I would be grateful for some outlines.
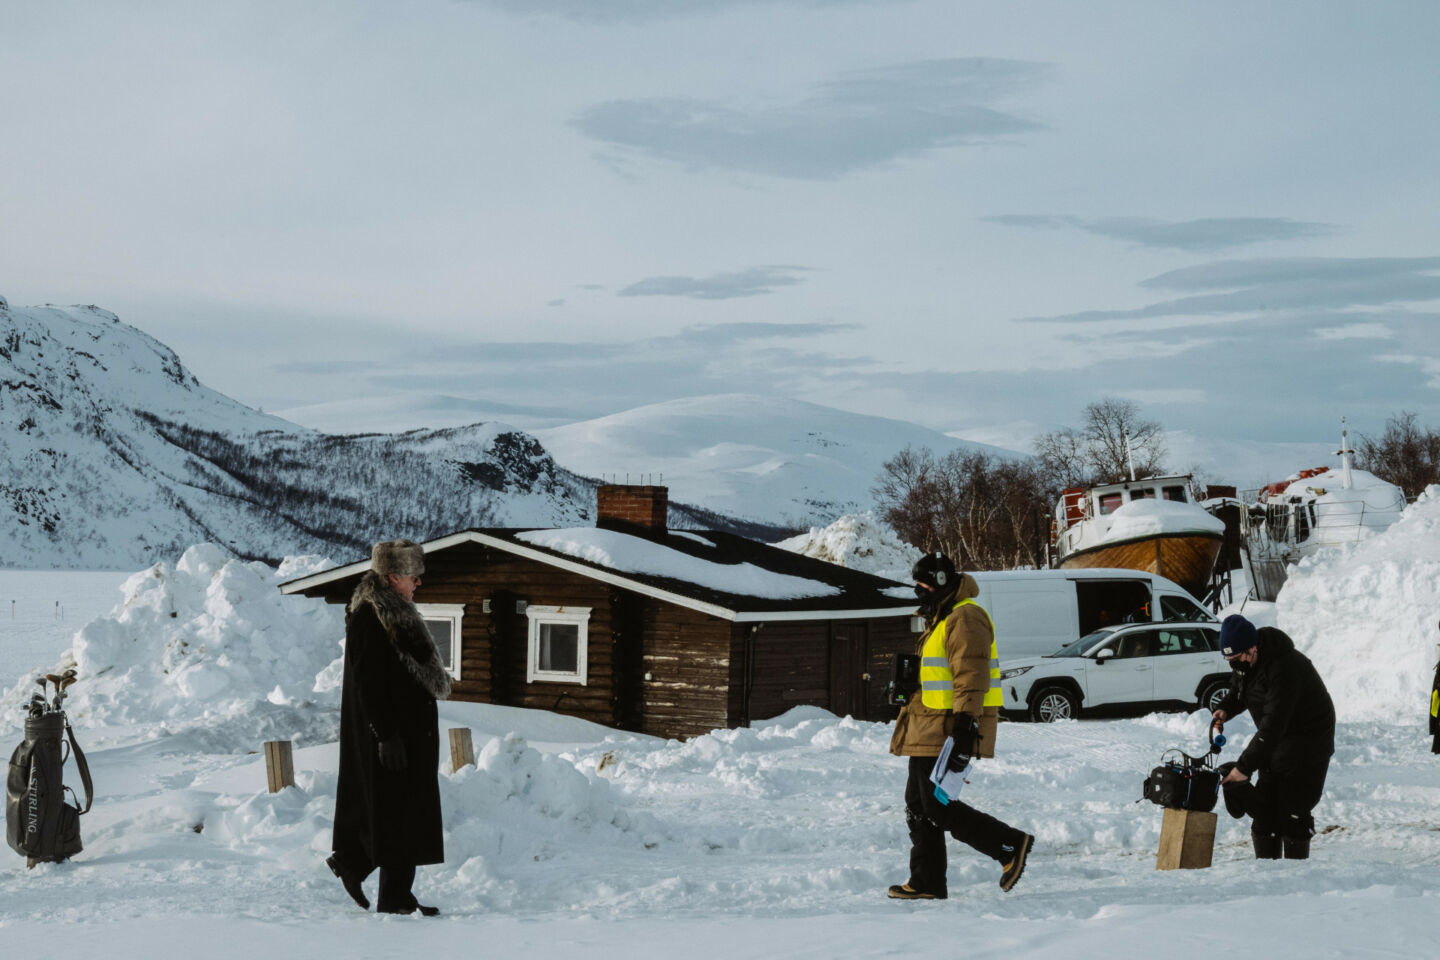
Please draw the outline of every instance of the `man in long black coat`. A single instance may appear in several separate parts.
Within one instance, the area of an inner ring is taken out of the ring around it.
[[[1220,645],[1233,670],[1232,690],[1213,713],[1214,723],[1222,729],[1224,722],[1248,708],[1257,731],[1236,762],[1220,766],[1227,810],[1236,818],[1249,814],[1252,819],[1252,837],[1256,858],[1278,858],[1307,859],[1314,826],[1312,811],[1320,799],[1334,746],[1335,714],[1329,693],[1311,661],[1295,649],[1292,639],[1278,628],[1257,628],[1241,615],[1231,615],[1221,624]]]
[[[375,544],[370,569],[358,584],[347,610],[342,696],[339,773],[331,856],[326,862],[363,910],[370,906],[361,884],[376,867],[380,868],[377,912],[438,914],[438,909],[418,904],[411,890],[417,866],[443,862],[443,836],[437,774],[439,752],[436,701],[448,697],[451,681],[412,598],[424,571],[422,547],[405,539]]]

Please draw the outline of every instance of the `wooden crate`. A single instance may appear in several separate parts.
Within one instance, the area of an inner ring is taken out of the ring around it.
[[[1157,870],[1206,868],[1211,867],[1217,819],[1217,815],[1211,812],[1191,811],[1166,807],[1163,811],[1162,827],[1156,866]]]

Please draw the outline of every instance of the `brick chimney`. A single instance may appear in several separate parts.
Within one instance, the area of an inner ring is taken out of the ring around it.
[[[612,529],[641,528],[641,532],[662,533],[667,532],[668,508],[668,488],[664,486],[607,484],[597,487],[597,527]]]

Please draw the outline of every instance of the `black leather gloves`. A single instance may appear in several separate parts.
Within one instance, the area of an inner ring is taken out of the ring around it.
[[[380,764],[386,771],[397,772],[404,770],[407,765],[407,758],[405,744],[401,737],[396,736],[379,742],[378,747]]]
[[[978,741],[979,726],[974,717],[967,713],[960,713],[952,716],[950,725],[951,729],[950,735],[955,743],[947,762],[947,768],[956,771],[964,769],[974,754]]]

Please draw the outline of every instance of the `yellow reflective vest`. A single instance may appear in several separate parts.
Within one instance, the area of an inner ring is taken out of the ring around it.
[[[954,677],[946,651],[946,619],[940,619],[922,646],[920,672],[922,702],[927,708],[949,710],[954,707]],[[984,615],[991,628],[992,636],[989,653],[989,686],[983,701],[984,707],[999,708],[1003,702],[998,655],[993,621],[988,613],[972,598],[967,598],[952,606],[951,612],[963,605],[974,605]]]

